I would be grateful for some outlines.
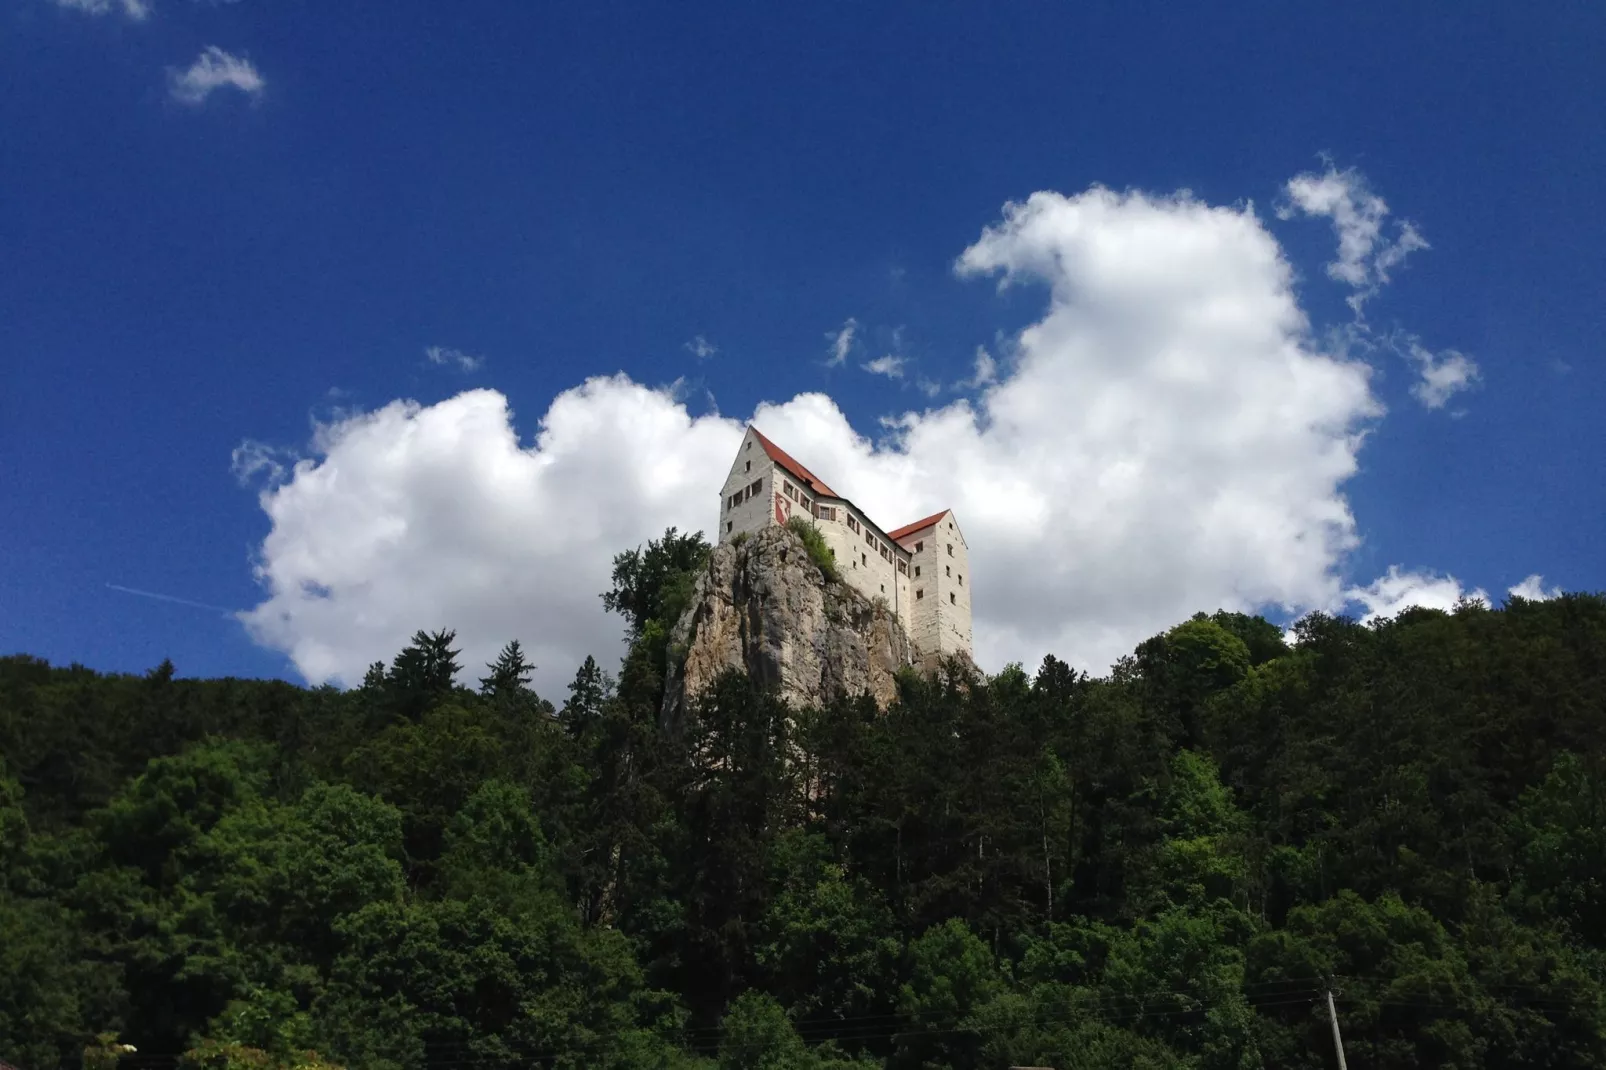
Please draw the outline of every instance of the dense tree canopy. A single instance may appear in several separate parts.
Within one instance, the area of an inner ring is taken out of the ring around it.
[[[634,640],[615,677],[589,658],[554,702],[529,691],[530,667],[516,641],[482,671],[459,665],[450,630],[425,632],[350,692],[261,681],[181,679],[168,663],[143,676],[113,676],[18,656],[0,660],[0,1058],[28,1070],[359,1068],[379,1070],[552,1067],[1332,1067],[1325,993],[1333,990],[1352,1067],[1585,1067],[1606,1064],[1606,599],[1587,595],[1405,614],[1370,626],[1319,614],[1300,621],[1292,645],[1264,619],[1204,613],[1143,644],[1102,680],[1054,660],[985,677],[954,663],[933,677],[905,676],[890,710],[861,697],[797,711],[731,673],[671,728],[658,723],[667,634],[708,551],[701,537],[673,533],[619,557],[607,600]]]

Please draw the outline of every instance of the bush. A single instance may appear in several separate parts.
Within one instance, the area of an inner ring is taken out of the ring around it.
[[[818,567],[827,581],[836,582],[838,578],[833,554],[816,527],[807,519],[801,516],[793,516],[787,520],[786,527],[799,537],[814,564]]]

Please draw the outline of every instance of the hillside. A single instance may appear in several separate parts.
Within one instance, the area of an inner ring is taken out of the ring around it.
[[[676,533],[619,559],[608,599],[635,641],[615,680],[588,659],[563,697],[533,695],[518,647],[458,687],[450,632],[426,633],[349,693],[259,681],[178,679],[169,664],[142,676],[113,676],[18,656],[0,660],[0,1055],[23,1070],[77,1067],[97,1033],[135,1045],[123,1068],[338,1065],[389,1070],[554,1067],[1326,1067],[1334,1064],[1323,994],[1333,987],[1351,1067],[1580,1067],[1606,1065],[1606,597],[1582,595],[1446,613],[1417,610],[1376,626],[1311,616],[1292,650],[1258,617],[1202,615],[1144,643],[1105,679],[1086,678],[1055,659],[985,677],[957,664],[933,679],[904,672],[885,712],[867,695],[795,711],[735,672],[717,679],[670,730],[659,721],[671,641],[708,547]]]

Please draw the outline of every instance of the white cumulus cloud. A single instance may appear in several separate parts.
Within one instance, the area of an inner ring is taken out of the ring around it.
[[[621,378],[592,380],[555,398],[532,445],[520,444],[505,397],[491,390],[471,390],[429,407],[403,401],[319,427],[311,453],[288,480],[261,492],[260,503],[273,525],[258,554],[257,575],[269,598],[242,617],[256,641],[285,652],[308,680],[356,683],[369,662],[390,659],[418,628],[458,628],[467,666],[477,670],[506,640],[519,637],[541,668],[541,685],[556,696],[587,652],[606,662],[619,645],[619,619],[604,616],[598,594],[607,587],[612,554],[661,533],[666,526],[711,529],[718,484],[741,438],[738,425],[716,417],[691,418],[669,390],[651,390]]]
[[[1202,609],[1325,608],[1342,602],[1341,565],[1357,536],[1342,486],[1354,473],[1365,430],[1381,413],[1364,363],[1322,348],[1296,300],[1289,263],[1252,207],[1094,188],[1073,196],[1044,192],[1012,205],[957,260],[959,274],[1042,288],[1045,306],[1034,324],[1003,342],[1012,356],[1007,368],[977,362],[996,379],[981,397],[887,416],[876,440],[859,433],[831,399],[817,392],[759,405],[751,417],[761,429],[889,527],[953,506],[971,549],[977,658],[988,670],[1052,653],[1099,673],[1141,640]],[[691,415],[674,394],[618,377],[592,379],[552,400],[531,443],[522,442],[505,398],[490,390],[470,391],[431,406],[399,401],[373,412],[345,415],[321,427],[307,455],[260,497],[271,526],[257,556],[265,599],[243,618],[257,641],[284,652],[307,679],[356,683],[370,662],[390,659],[417,628],[456,627],[469,665],[478,668],[507,639],[520,638],[541,666],[538,685],[556,698],[585,654],[616,655],[622,623],[601,611],[612,555],[675,527],[715,531],[720,485],[741,436],[741,420]],[[1370,596],[1385,606],[1395,582],[1386,577]]]
[[[1395,238],[1387,237],[1384,226],[1390,210],[1383,198],[1371,190],[1363,175],[1353,169],[1338,171],[1330,165],[1323,173],[1305,172],[1288,181],[1283,190],[1288,201],[1277,210],[1284,219],[1299,214],[1330,219],[1339,243],[1338,258],[1326,266],[1329,276],[1355,289],[1349,301],[1358,316],[1365,301],[1389,280],[1389,271],[1402,263],[1411,252],[1430,247],[1412,223],[1400,222]]]
[[[1480,371],[1476,363],[1464,354],[1452,349],[1435,352],[1423,346],[1416,337],[1407,337],[1397,342],[1396,347],[1417,371],[1418,379],[1410,391],[1428,409],[1442,409],[1454,395],[1474,386],[1480,380]]]
[[[1466,590],[1460,581],[1451,575],[1440,575],[1431,571],[1402,569],[1398,566],[1390,566],[1387,573],[1366,586],[1353,587],[1345,592],[1344,601],[1362,606],[1361,621],[1367,623],[1382,618],[1391,618],[1406,609],[1416,607],[1452,611],[1460,601],[1469,600],[1487,606],[1491,603],[1486,592],[1480,588]]]
[[[225,88],[234,88],[253,98],[259,96],[265,88],[266,82],[248,58],[235,56],[216,46],[207,46],[185,71],[169,70],[169,92],[173,99],[188,105],[200,105],[215,91]]]
[[[1532,601],[1547,601],[1561,596],[1562,592],[1561,588],[1557,587],[1546,588],[1543,584],[1543,577],[1534,573],[1507,590],[1509,595]]]
[[[859,324],[855,318],[849,317],[838,330],[826,332],[825,336],[830,344],[830,351],[826,362],[828,366],[839,366],[845,362],[852,349]]]
[[[1356,319],[1347,332],[1349,342],[1365,347],[1393,349],[1415,369],[1418,378],[1410,393],[1428,409],[1442,409],[1452,396],[1475,385],[1481,375],[1474,359],[1452,348],[1436,353],[1421,344],[1417,336],[1405,334],[1380,339],[1366,323],[1363,305],[1390,281],[1390,272],[1412,252],[1430,247],[1413,223],[1400,222],[1393,237],[1388,236],[1386,224],[1390,211],[1384,199],[1373,191],[1363,175],[1353,169],[1338,171],[1330,163],[1324,173],[1305,172],[1289,180],[1283,189],[1285,200],[1276,211],[1283,220],[1299,215],[1329,219],[1338,240],[1338,258],[1327,265],[1327,275],[1353,289],[1347,301]]]
[[[231,471],[243,486],[259,480],[273,484],[280,481],[296,458],[287,450],[253,439],[245,439],[231,453]]]
[[[891,354],[887,354],[862,364],[863,369],[872,374],[879,375],[894,379],[902,378],[906,362],[905,358]]]
[[[483,366],[483,358],[469,354],[451,347],[431,346],[425,349],[426,359],[433,365],[451,367],[464,372],[474,372]]]
[[[59,7],[95,15],[101,15],[117,12],[132,20],[139,21],[146,19],[151,14],[151,5],[143,0],[54,0]]]
[[[963,389],[979,389],[990,385],[998,380],[998,361],[982,346],[977,346],[973,362],[973,374],[971,378],[962,381],[957,385]]]

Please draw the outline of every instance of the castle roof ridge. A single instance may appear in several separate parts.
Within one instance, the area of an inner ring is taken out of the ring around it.
[[[803,465],[769,439],[753,425],[749,425],[749,429],[754,435],[768,456],[787,470],[795,477],[807,484],[817,493],[836,498],[844,498]]]
[[[936,513],[887,533],[889,538],[895,541],[935,525],[941,518],[951,512],[951,509],[943,509]]]

